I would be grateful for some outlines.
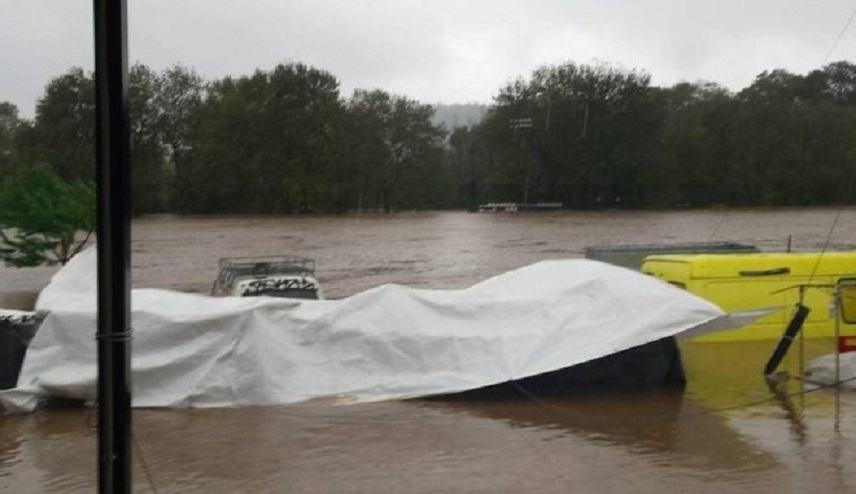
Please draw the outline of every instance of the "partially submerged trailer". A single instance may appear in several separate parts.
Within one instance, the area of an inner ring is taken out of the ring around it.
[[[802,328],[806,337],[834,337],[837,319],[843,346],[847,346],[850,339],[856,338],[856,252],[782,253],[683,255],[648,256],[642,266],[643,273],[653,276],[704,298],[731,312],[763,308],[779,307],[782,308],[742,328],[701,337],[705,341],[725,341],[779,339],[791,316],[792,310],[800,301],[810,310]],[[840,307],[836,308],[833,303],[835,292],[840,294]]]

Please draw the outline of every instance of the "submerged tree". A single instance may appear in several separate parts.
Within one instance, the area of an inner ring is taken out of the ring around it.
[[[7,102],[0,102],[0,176],[4,176],[12,173],[17,157],[17,151],[15,142],[21,122],[18,116],[18,111],[16,106]]]
[[[682,82],[669,87],[652,86],[648,73],[605,64],[561,64],[542,67],[502,87],[481,123],[444,130],[434,107],[380,90],[359,90],[342,99],[335,75],[303,64],[283,64],[248,75],[205,81],[191,70],[177,65],[159,72],[136,64],[129,73],[133,213],[276,213],[461,208],[473,210],[482,201],[561,202],[572,208],[686,207],[827,204],[852,201],[849,192],[856,161],[856,64],[839,60],[802,76],[782,69],[761,72],[747,88],[734,92],[710,82]],[[0,102],[0,180],[35,167],[49,166],[64,180],[91,180],[94,167],[94,85],[91,73],[75,67],[49,82],[32,119],[20,117],[13,104]]]
[[[387,212],[398,207],[411,208],[429,204],[438,197],[441,191],[437,190],[439,170],[437,166],[442,162],[442,140],[446,131],[430,122],[434,108],[402,96],[393,95],[381,90],[356,90],[348,103],[347,115],[350,126],[347,137],[348,155],[356,165],[355,180],[359,188],[358,194],[366,200],[361,202],[381,208]]]
[[[655,160],[653,145],[663,119],[662,107],[650,85],[650,76],[642,71],[626,70],[606,64],[586,65],[565,64],[537,68],[528,79],[519,79],[504,86],[495,98],[496,105],[478,127],[492,152],[494,159],[482,180],[488,200],[559,201],[576,208],[640,206],[643,197],[643,175]]]
[[[79,181],[67,183],[50,168],[34,168],[8,180],[0,186],[0,258],[15,266],[21,267],[48,264],[64,264],[81,250],[94,230],[95,222],[95,192],[92,184]]]
[[[45,90],[45,94],[38,100],[33,125],[33,138],[32,143],[35,147],[30,154],[32,163],[45,164],[51,166],[64,180],[90,180],[94,178],[95,162],[94,138],[95,132],[94,76],[80,68],[72,68],[66,73],[51,80]]]
[[[329,176],[328,169],[339,160],[335,129],[342,112],[337,80],[330,73],[300,64],[277,65],[272,71],[257,71],[250,76],[236,78],[226,77],[207,86],[205,99],[188,116],[190,126],[181,160],[176,161],[177,205],[180,211],[194,213],[281,213],[330,209]]]

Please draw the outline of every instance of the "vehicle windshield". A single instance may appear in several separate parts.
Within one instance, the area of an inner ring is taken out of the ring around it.
[[[839,284],[839,288],[841,307],[841,316],[844,322],[851,324],[856,324],[856,281],[852,280],[847,280]]]

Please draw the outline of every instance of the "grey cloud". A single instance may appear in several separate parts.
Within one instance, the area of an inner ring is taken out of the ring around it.
[[[739,90],[763,70],[781,66],[801,73],[819,65],[854,6],[846,0],[811,1],[805,0],[708,1],[654,0],[579,1],[537,0],[406,1],[130,0],[130,58],[159,69],[177,62],[194,67],[207,78],[246,73],[285,61],[300,61],[329,70],[341,79],[343,95],[359,87],[380,87],[426,101],[489,101],[501,84],[542,64],[572,60],[584,63],[599,59],[648,70],[657,84],[670,84],[682,80],[709,79]],[[15,102],[25,116],[30,114],[47,80],[74,65],[92,67],[91,1],[85,0],[2,0],[0,8],[0,99]],[[831,60],[856,56],[856,27],[843,38]]]

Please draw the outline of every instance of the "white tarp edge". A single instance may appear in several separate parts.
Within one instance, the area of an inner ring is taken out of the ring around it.
[[[682,332],[734,327],[735,323],[716,305],[635,271],[587,260],[559,260],[541,262],[491,278],[464,290],[433,290],[384,285],[341,300],[311,301],[270,298],[218,298],[154,289],[133,289],[133,330],[132,351],[133,405],[137,407],[207,407],[298,402],[315,398],[345,398],[363,401],[407,398],[466,390],[561,369]],[[27,351],[17,388],[0,393],[0,399],[10,411],[33,411],[40,396],[50,395],[93,400],[96,388],[96,342],[95,249],[81,253],[56,274],[40,296],[36,307],[50,312]]]

